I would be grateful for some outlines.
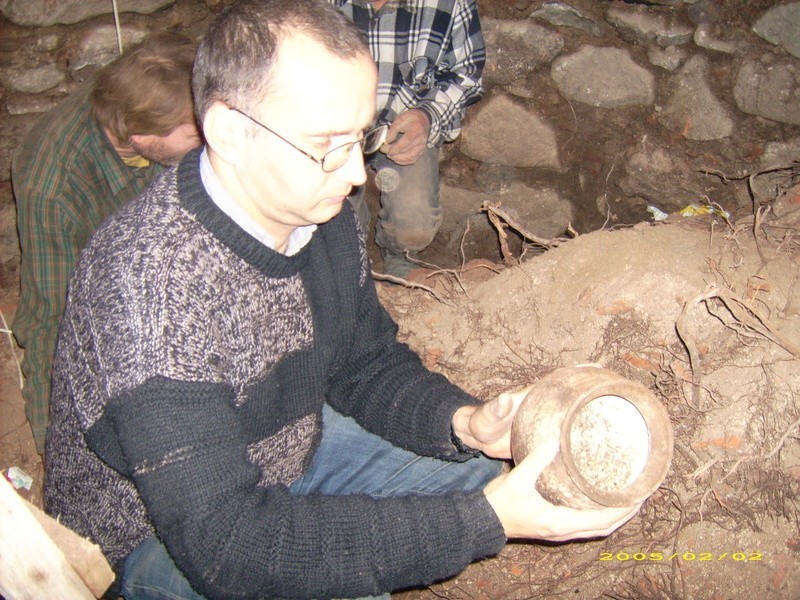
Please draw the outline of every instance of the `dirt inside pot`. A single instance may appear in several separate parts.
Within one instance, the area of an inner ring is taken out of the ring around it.
[[[579,474],[590,484],[606,492],[617,492],[623,490],[635,482],[646,466],[649,456],[649,432],[644,418],[632,403],[619,396],[608,395],[593,399],[577,411],[569,432],[569,449]]]

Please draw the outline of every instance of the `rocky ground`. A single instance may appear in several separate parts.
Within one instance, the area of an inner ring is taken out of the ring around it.
[[[531,383],[558,366],[594,361],[649,387],[668,408],[675,433],[675,452],[669,477],[634,520],[608,540],[566,545],[510,544],[499,557],[474,565],[454,580],[398,595],[405,598],[779,598],[800,597],[798,516],[800,385],[800,296],[798,238],[800,227],[800,3],[763,0],[566,1],[478,0],[489,49],[485,98],[471,108],[460,139],[443,150],[442,174],[445,215],[442,229],[407,286],[380,281],[381,298],[400,324],[402,338],[419,351],[429,365],[482,398]],[[2,0],[0,30],[0,310],[10,325],[17,297],[18,252],[8,168],[10,152],[33,120],[113,55],[117,37],[105,2],[63,0],[58,12],[47,1]],[[21,409],[16,348],[8,341],[0,358],[0,467],[21,466],[35,477],[32,490],[22,492],[35,503],[41,502],[41,471]],[[152,29],[173,28],[199,33],[224,0],[152,0],[138,4],[157,13],[120,15],[126,41]],[[78,14],[84,15],[75,23],[58,22],[59,14]]]

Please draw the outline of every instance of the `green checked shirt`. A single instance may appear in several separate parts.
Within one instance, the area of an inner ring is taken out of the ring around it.
[[[39,453],[43,453],[48,411],[52,359],[69,280],[81,250],[91,235],[112,212],[145,189],[154,176],[162,171],[162,167],[131,168],[124,164],[91,112],[90,85],[71,96],[36,122],[15,153],[12,163],[12,181],[17,207],[18,229],[21,248],[21,294],[13,325],[14,335],[25,353],[22,365],[25,382],[22,393],[26,403],[26,412]]]

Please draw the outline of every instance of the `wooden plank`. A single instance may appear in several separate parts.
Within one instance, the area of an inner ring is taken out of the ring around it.
[[[4,477],[0,477],[0,595],[17,600],[45,598],[56,598],[66,600],[93,600],[100,597],[113,581],[114,576],[107,562],[97,546],[79,536],[39,510],[20,497]],[[47,524],[47,532],[36,516],[35,512]],[[73,565],[63,550],[75,561]],[[53,531],[52,538],[48,531]]]
[[[99,546],[87,539],[80,536],[54,519],[32,504],[25,503],[44,530],[64,554],[67,560],[96,598],[100,598],[114,580],[115,575],[108,563]]]

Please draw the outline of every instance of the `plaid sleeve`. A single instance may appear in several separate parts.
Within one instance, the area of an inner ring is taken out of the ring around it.
[[[328,0],[353,21],[365,35],[378,69],[378,120],[390,122],[400,113],[411,108],[419,108],[425,112],[432,124],[427,144],[432,147],[456,139],[460,133],[462,120],[468,106],[478,100],[482,94],[481,77],[486,58],[486,54],[476,0],[407,0],[388,3],[377,12],[367,0]]]
[[[24,225],[26,230],[21,236],[24,245],[21,277],[25,284],[22,288],[24,306],[30,310],[23,310],[14,323],[14,333],[25,352],[21,367],[25,378],[25,382],[22,393],[26,403],[26,412],[38,451],[43,453],[48,414],[52,361],[58,333],[59,322],[65,301],[65,293],[78,251],[72,232],[72,222],[57,205],[51,205],[51,210],[37,211],[29,216]]]
[[[477,101],[482,95],[481,77],[486,57],[485,46],[475,0],[456,0],[453,9],[450,34],[446,41],[443,58],[436,66],[435,77],[435,84],[418,102],[417,106],[427,114],[431,121],[431,128],[428,141],[429,145],[435,146],[447,141],[454,141],[460,133],[462,120],[469,105]]]

